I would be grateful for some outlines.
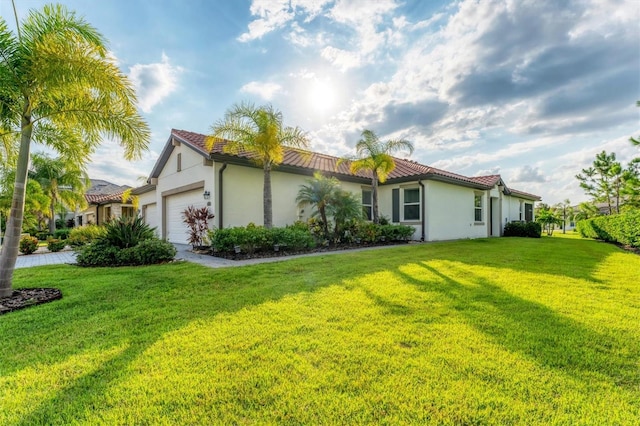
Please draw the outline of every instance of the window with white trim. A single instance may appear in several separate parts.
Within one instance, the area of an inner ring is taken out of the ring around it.
[[[483,198],[482,194],[476,193],[474,195],[474,218],[475,222],[482,222],[483,218]]]
[[[369,189],[362,189],[362,205],[363,215],[368,221],[372,221],[372,191]]]
[[[420,220],[420,188],[405,188],[403,191],[403,221],[415,221]]]
[[[523,221],[523,201],[520,201],[519,206],[519,220],[522,221]]]

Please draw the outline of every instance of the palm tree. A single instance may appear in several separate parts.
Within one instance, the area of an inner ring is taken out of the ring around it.
[[[241,103],[233,106],[225,112],[224,118],[216,122],[212,127],[212,135],[206,140],[207,148],[211,150],[215,142],[220,139],[228,139],[223,148],[224,152],[237,155],[241,152],[246,152],[253,156],[255,163],[262,167],[264,173],[263,196],[263,212],[265,228],[272,228],[272,210],[271,171],[273,167],[282,163],[286,147],[295,148],[308,148],[308,140],[305,133],[297,127],[284,127],[282,113],[274,109],[270,104],[258,107],[250,103]]]
[[[50,198],[49,211],[49,232],[53,234],[55,231],[55,209],[60,204],[67,209],[75,210],[76,207],[85,208],[86,202],[84,195],[86,189],[90,183],[87,175],[85,171],[72,165],[66,164],[62,159],[58,158],[54,159],[47,155],[42,153],[35,153],[32,159],[32,169],[30,177],[37,181]]]
[[[317,171],[312,179],[307,180],[307,185],[301,185],[296,200],[299,206],[303,206],[308,204],[314,206],[321,218],[325,238],[329,233],[327,215],[327,208],[334,196],[334,194],[339,188],[339,181],[334,177],[329,178],[324,176]]]
[[[4,19],[0,18],[0,137],[6,150],[14,146],[6,142],[19,137],[15,184],[5,244],[0,257],[0,298],[12,294],[12,281],[24,213],[25,189],[32,140],[42,143],[60,154],[65,160],[82,168],[104,136],[119,140],[127,159],[138,158],[148,145],[150,137],[149,128],[136,109],[135,89],[109,56],[104,37],[88,23],[60,5],[48,5],[40,11],[32,10],[21,23],[16,21],[16,36],[10,31]]]
[[[370,130],[363,130],[362,137],[356,144],[356,155],[355,159],[351,159],[350,169],[352,173],[357,173],[361,171],[370,171],[372,175],[372,218],[374,223],[379,224],[378,203],[378,183],[384,183],[387,177],[395,168],[395,163],[394,158],[390,155],[398,151],[406,150],[412,155],[414,148],[412,143],[403,139],[382,142],[374,132]]]

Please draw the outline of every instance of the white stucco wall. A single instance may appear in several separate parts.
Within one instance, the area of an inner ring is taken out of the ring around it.
[[[251,222],[259,225],[263,225],[263,188],[264,174],[261,168],[232,165],[228,165],[223,174],[223,210],[223,227],[244,226]],[[305,221],[312,216],[313,207],[309,205],[299,208],[295,200],[301,185],[304,185],[312,177],[279,171],[277,168],[271,171],[273,225],[279,227],[285,226],[299,220]],[[360,199],[362,185],[349,182],[341,182],[342,189],[351,191]],[[218,163],[215,170],[219,170]]]
[[[186,145],[181,144],[174,148],[165,166],[159,175],[156,189],[157,197],[160,197],[162,193],[168,190],[188,185],[200,181],[205,181],[204,190],[213,191],[214,179],[213,167],[209,166],[203,166],[204,157]],[[177,155],[182,153],[181,164],[181,171],[177,171]]]
[[[488,236],[488,226],[487,222],[489,213],[487,191],[481,191],[455,185],[430,180],[425,182],[426,190],[426,224],[427,232],[426,239],[430,241],[471,238],[480,238]],[[477,192],[482,193],[483,205],[483,222],[476,223],[474,219],[474,196]]]

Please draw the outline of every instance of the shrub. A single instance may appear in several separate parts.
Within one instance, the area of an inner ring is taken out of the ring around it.
[[[59,229],[56,229],[56,230],[53,235],[53,238],[65,240],[68,239],[70,233],[70,229],[68,228],[63,228]]]
[[[131,218],[121,217],[107,222],[104,227],[105,231],[104,235],[100,237],[108,241],[110,245],[123,249],[133,247],[137,245],[142,241],[155,237],[154,232],[144,221],[141,217],[136,216]]]
[[[521,237],[540,238],[542,231],[542,227],[540,223],[536,222],[526,222],[514,221],[506,224],[505,226],[503,235],[506,237]]]
[[[609,242],[614,242],[635,247],[640,247],[640,211],[636,210],[626,212],[622,214],[606,216],[601,216],[585,220],[579,221],[576,228],[579,233],[582,237],[598,239]]]
[[[242,251],[252,254],[256,251],[269,251],[273,250],[275,245],[295,251],[307,249],[311,248],[315,246],[315,241],[309,230],[300,225],[296,225],[291,227],[267,229],[261,226],[249,225],[246,227],[237,227],[221,229],[208,232],[214,251],[224,253],[233,253],[236,247],[240,247]]]
[[[137,265],[144,265],[160,263],[170,261],[174,258],[177,252],[176,248],[169,242],[155,238],[142,241],[132,249],[132,257],[134,258]]]
[[[66,241],[64,240],[53,238],[49,238],[47,241],[47,247],[49,251],[54,252],[58,252],[62,250],[66,245]]]
[[[48,232],[49,231],[40,231],[36,233],[35,236],[39,241],[45,241],[50,237],[53,235]]]
[[[19,251],[26,255],[34,253],[37,249],[39,240],[37,238],[30,236],[24,236],[19,243]]]
[[[105,231],[104,227],[96,225],[86,225],[74,228],[69,232],[68,241],[69,245],[76,247],[82,246],[88,244],[92,242],[101,236],[104,235]]]
[[[207,234],[209,230],[208,221],[216,217],[209,211],[208,207],[196,208],[193,206],[189,206],[182,214],[184,220],[183,221],[188,227],[190,229],[188,241],[194,248],[202,246],[209,243],[207,240]]]
[[[155,238],[145,239],[135,246],[122,249],[116,246],[110,244],[108,240],[102,238],[77,249],[76,261],[78,265],[87,267],[108,266],[132,266],[154,264],[169,261],[175,257],[176,249],[171,243]]]

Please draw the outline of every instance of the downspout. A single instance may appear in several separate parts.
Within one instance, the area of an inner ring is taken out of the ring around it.
[[[425,187],[421,180],[419,180],[418,183],[420,185],[421,189],[421,210],[422,214],[421,227],[421,241],[425,242],[425,219],[426,215],[425,206]]]
[[[218,188],[218,208],[219,224],[218,228],[223,230],[223,173],[227,167],[227,163],[223,163],[223,166],[219,169]]]

